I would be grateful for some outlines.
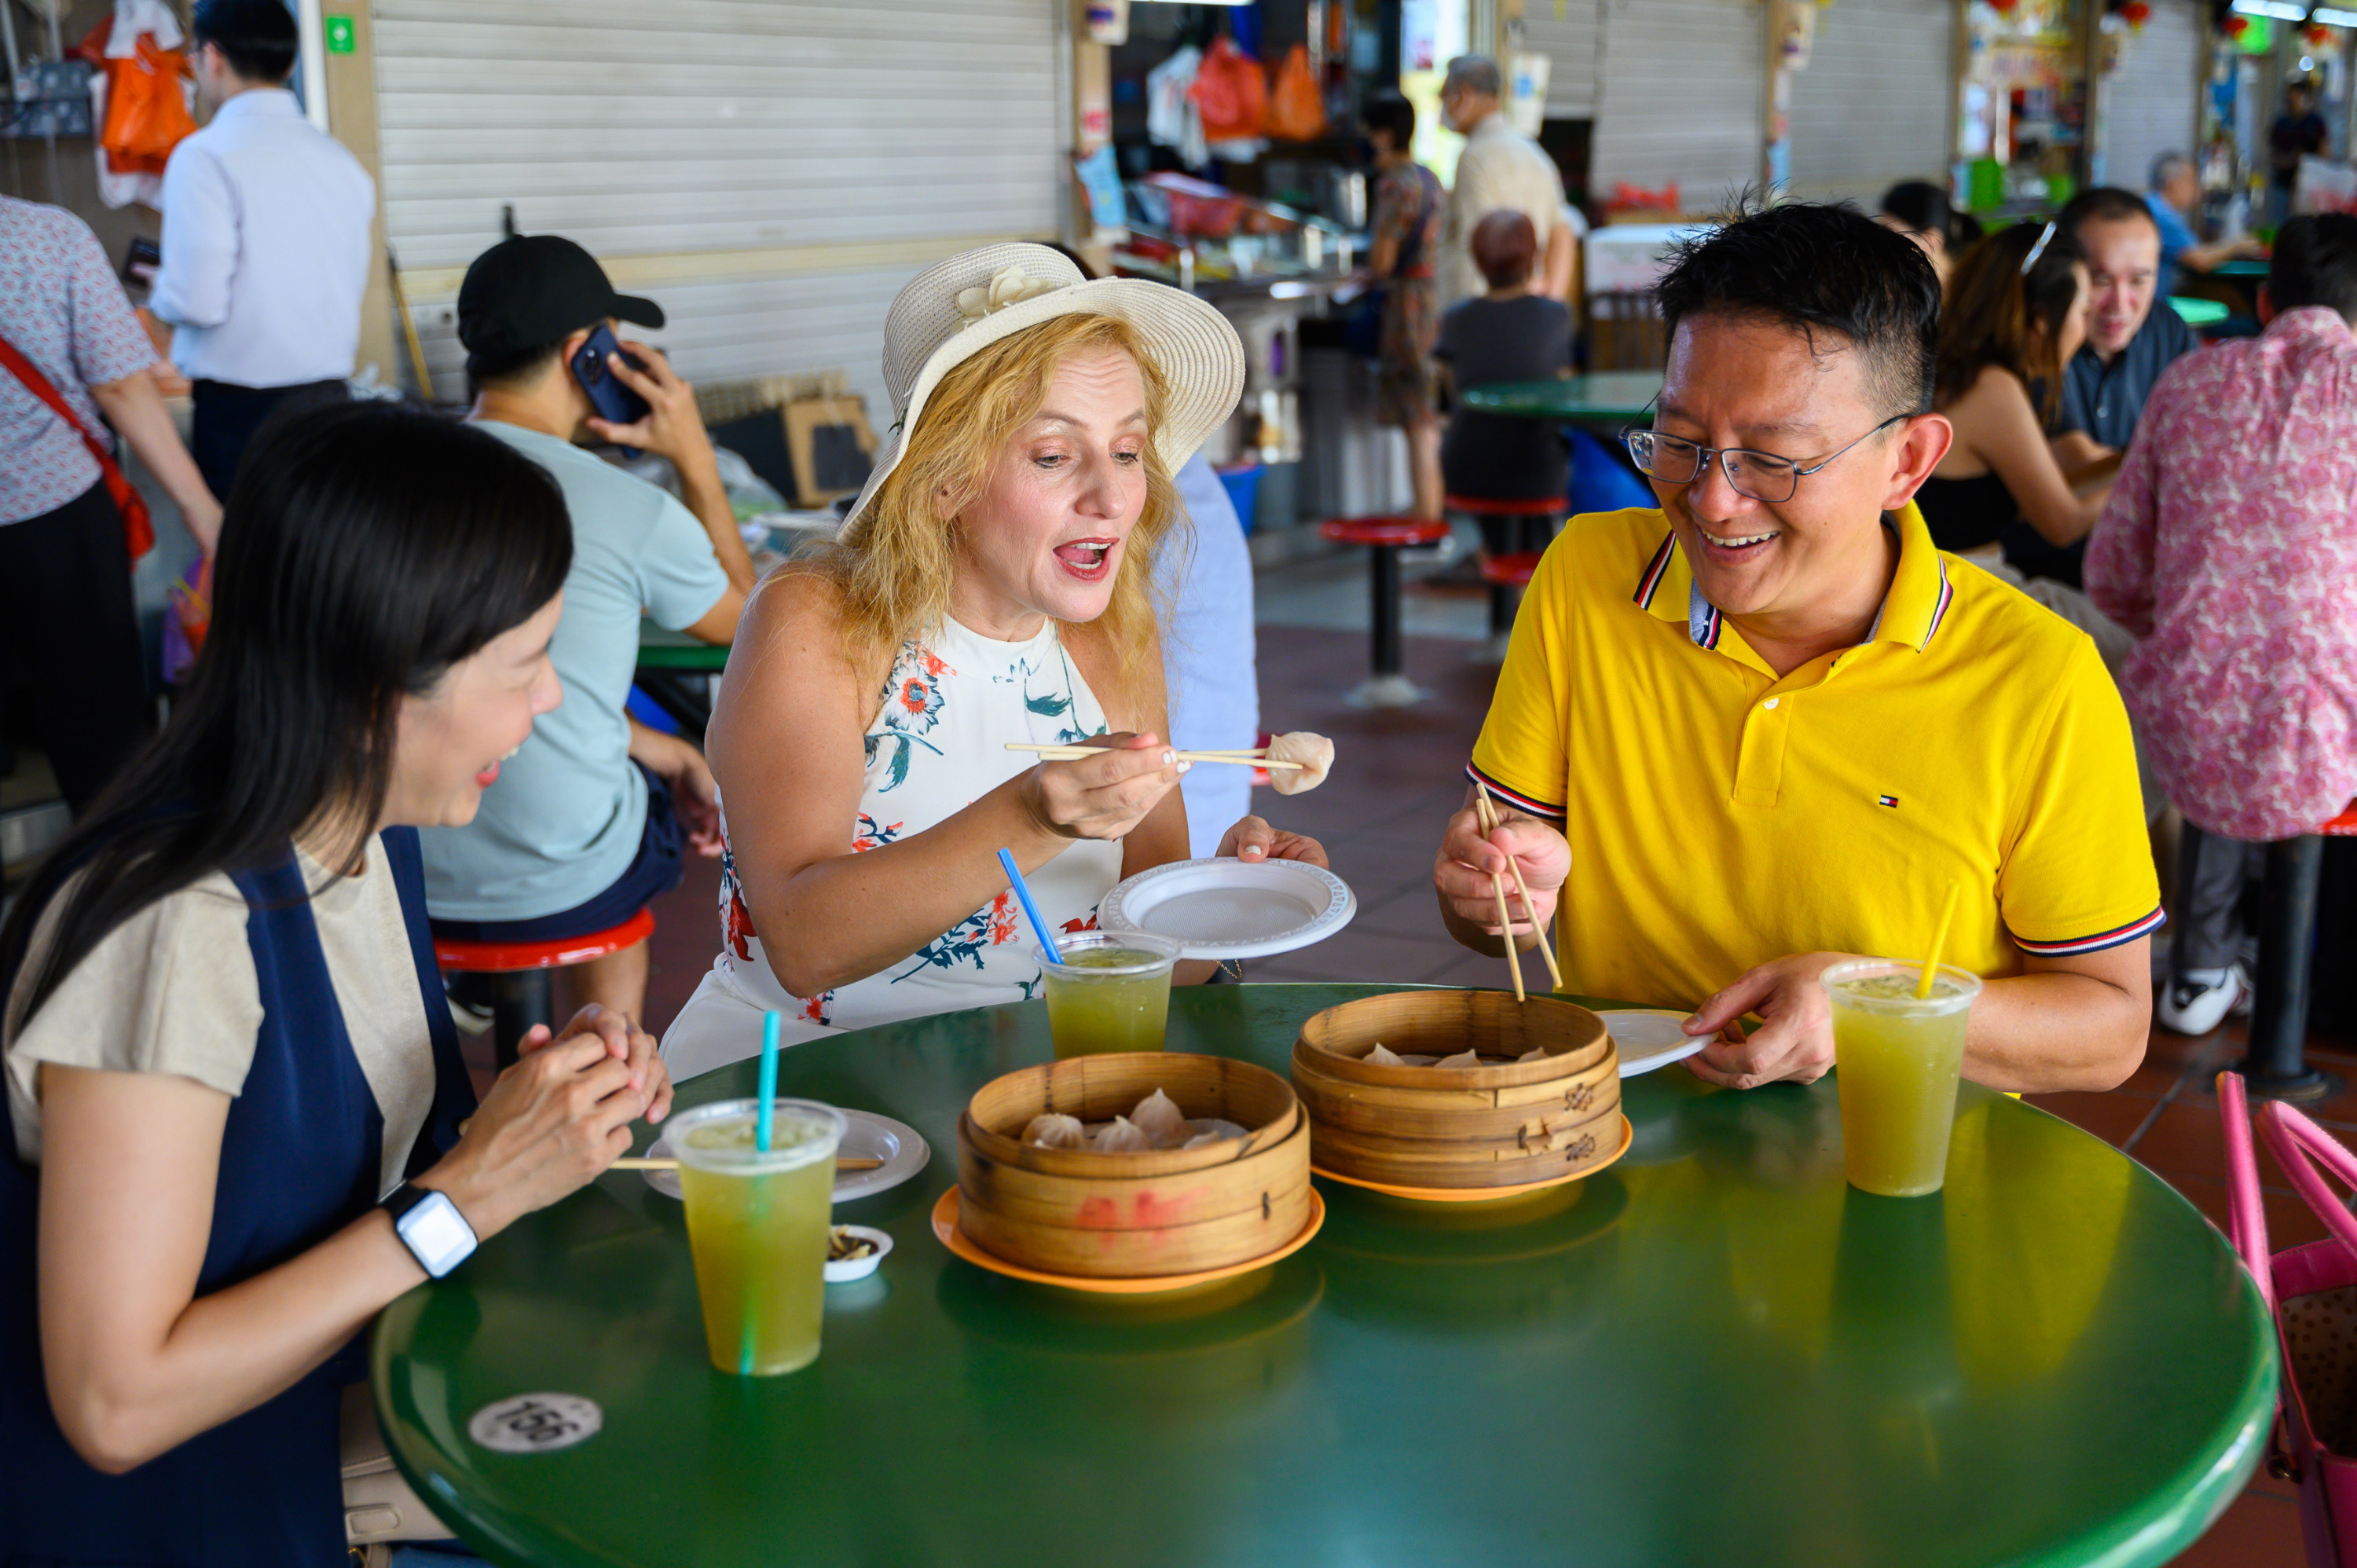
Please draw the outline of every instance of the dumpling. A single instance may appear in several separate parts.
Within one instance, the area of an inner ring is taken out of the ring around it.
[[[1146,1152],[1155,1147],[1145,1132],[1125,1117],[1116,1116],[1112,1122],[1096,1134],[1092,1148],[1097,1153]]]
[[[1394,1066],[1403,1065],[1403,1058],[1384,1047],[1381,1042],[1377,1042],[1363,1059],[1367,1064]]]
[[[1481,1066],[1480,1059],[1477,1051],[1469,1047],[1464,1051],[1443,1058],[1434,1065],[1445,1069],[1468,1069]]]
[[[1158,1149],[1177,1148],[1185,1144],[1190,1133],[1184,1112],[1158,1087],[1152,1094],[1137,1103],[1127,1120],[1146,1136],[1152,1147]]]
[[[1021,1141],[1026,1144],[1049,1149],[1080,1150],[1087,1148],[1087,1136],[1083,1123],[1077,1117],[1060,1113],[1044,1113],[1033,1118],[1025,1127]]]
[[[1265,749],[1268,760],[1300,764],[1297,768],[1269,768],[1271,782],[1279,794],[1291,795],[1315,789],[1327,779],[1335,757],[1334,743],[1327,737],[1311,732],[1291,732],[1276,736]]]
[[[1187,1151],[1207,1146],[1240,1135],[1215,1129],[1197,1133],[1188,1139],[1181,1147]]]
[[[1518,1063],[1528,1063],[1544,1059],[1549,1054],[1544,1047],[1539,1047],[1524,1053],[1516,1059]]]

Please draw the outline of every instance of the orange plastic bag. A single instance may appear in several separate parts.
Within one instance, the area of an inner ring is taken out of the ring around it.
[[[107,154],[109,170],[115,174],[161,174],[175,145],[197,129],[187,108],[179,80],[185,68],[182,51],[157,48],[150,36],[141,34],[132,57],[105,59],[102,62],[107,80],[106,113],[99,142]]]
[[[1198,106],[1206,140],[1212,143],[1261,137],[1267,133],[1269,95],[1259,64],[1243,53],[1230,38],[1217,38],[1205,55],[1189,95]]]
[[[1313,141],[1324,134],[1327,124],[1322,96],[1303,45],[1296,44],[1288,50],[1276,73],[1268,115],[1268,134],[1276,139],[1298,142]]]

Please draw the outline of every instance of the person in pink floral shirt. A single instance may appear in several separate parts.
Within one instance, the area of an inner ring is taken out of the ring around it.
[[[2140,639],[2118,674],[2160,783],[2186,818],[2170,984],[2158,1009],[2165,1027],[2205,1034],[2248,997],[2235,911],[2257,844],[2310,835],[2357,795],[2357,215],[2295,218],[2281,232],[2263,303],[2264,335],[2181,358],[2155,388],[2086,556],[2085,585],[2098,606]]]

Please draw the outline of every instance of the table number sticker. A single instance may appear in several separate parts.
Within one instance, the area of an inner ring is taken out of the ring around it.
[[[480,1446],[500,1453],[549,1453],[576,1445],[595,1435],[602,1426],[601,1407],[587,1398],[564,1393],[541,1392],[511,1397],[479,1410],[468,1427],[471,1439]]]

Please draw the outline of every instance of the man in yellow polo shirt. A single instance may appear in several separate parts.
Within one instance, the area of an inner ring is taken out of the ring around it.
[[[2128,723],[2088,637],[1973,565],[1936,551],[1910,499],[1952,442],[1951,426],[1929,409],[1940,285],[1916,246],[1848,209],[1800,204],[1745,216],[1684,251],[1658,288],[1672,348],[1658,412],[1629,442],[1662,505],[1573,520],[1537,568],[1469,771],[1498,798],[1505,821],[1485,840],[1469,807],[1453,818],[1434,870],[1445,919],[1466,946],[1500,950],[1490,874],[1518,859],[1540,923],[1555,914],[1566,986],[1579,993],[1695,1010],[1688,1034],[1718,1037],[1688,1064],[1703,1079],[1734,1087],[1817,1078],[1834,1062],[1821,971],[1850,955],[1920,956],[1952,883],[1963,889],[1945,957],[1988,981],[1971,1018],[1964,1076],[2008,1090],[2110,1088],[2139,1062],[2149,1021],[2149,935],[2161,922]],[[1747,1040],[1726,1026],[1749,1013],[1764,1022]]]

